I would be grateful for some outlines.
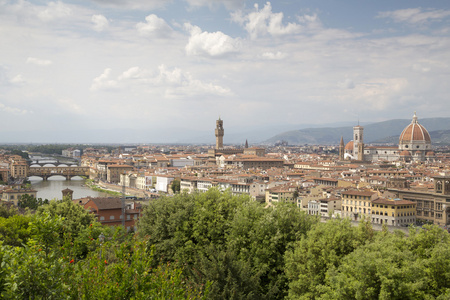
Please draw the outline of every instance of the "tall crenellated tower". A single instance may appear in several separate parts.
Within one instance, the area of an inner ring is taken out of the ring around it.
[[[353,143],[354,141],[353,148],[353,155],[354,159],[360,160],[364,160],[364,151],[363,132],[364,128],[358,124],[358,126],[353,127]]]
[[[344,155],[345,147],[343,138],[341,135],[341,139],[339,147],[339,161],[344,161]]]
[[[224,133],[223,122],[220,117],[219,118],[216,122],[215,137],[216,135],[216,149],[223,149],[223,139]]]

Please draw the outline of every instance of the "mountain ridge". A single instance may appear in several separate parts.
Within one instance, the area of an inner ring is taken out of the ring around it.
[[[353,139],[353,126],[346,126],[344,127],[338,127],[308,128],[284,132],[276,135],[263,142],[263,144],[274,144],[281,141],[285,141],[291,145],[314,144],[328,145],[339,144],[342,135],[345,143]],[[364,128],[364,139],[365,143],[398,143],[398,138],[403,130],[411,123],[411,120],[403,119],[393,119],[386,121],[368,124]],[[431,136],[433,144],[450,144],[450,118],[425,118],[418,121],[427,129]]]

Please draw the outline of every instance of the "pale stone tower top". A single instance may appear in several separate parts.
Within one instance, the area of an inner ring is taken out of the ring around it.
[[[224,133],[223,122],[220,117],[219,118],[216,122],[215,137],[216,135],[216,149],[223,149],[223,139]]]

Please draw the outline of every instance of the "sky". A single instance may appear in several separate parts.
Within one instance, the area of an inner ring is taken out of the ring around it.
[[[0,142],[21,141],[25,142],[87,140],[102,140],[102,133],[116,131],[123,137],[137,133],[134,139],[141,142],[174,142],[179,136],[192,137],[201,132],[213,132],[218,117],[224,120],[225,140],[228,128],[235,132],[271,128],[292,129],[304,126],[349,122],[375,122],[393,119],[411,119],[415,110],[419,118],[450,117],[450,1],[382,0],[284,0],[270,1],[220,0],[125,0],[21,1],[0,0]]]

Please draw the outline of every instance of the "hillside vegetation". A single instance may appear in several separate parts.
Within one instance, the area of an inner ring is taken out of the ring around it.
[[[324,145],[339,144],[341,136],[344,138],[345,143],[353,139],[353,127],[351,126],[333,128],[329,127],[325,128],[309,128],[281,133],[265,141],[268,144],[273,144],[279,141],[286,141],[291,145],[300,145],[307,144]],[[370,124],[364,126],[364,141],[367,143],[392,143],[397,144],[399,136],[405,127],[412,122],[409,120],[403,120],[398,119]],[[450,144],[450,118],[427,118],[425,119],[419,119],[419,123],[423,125],[429,132],[431,136],[433,144]]]

